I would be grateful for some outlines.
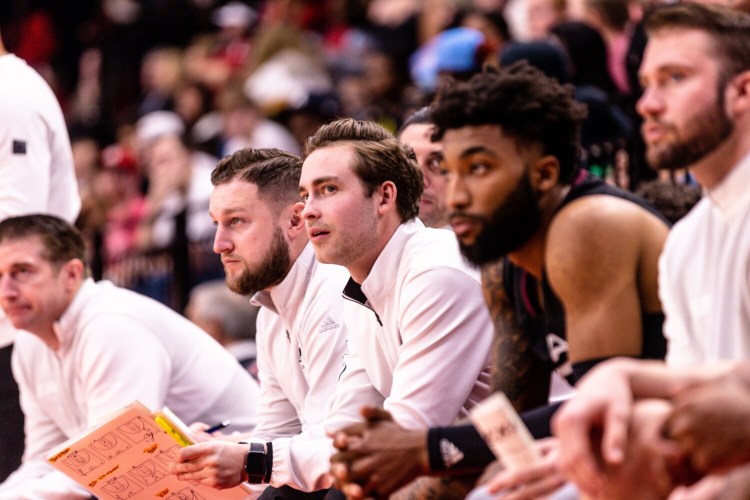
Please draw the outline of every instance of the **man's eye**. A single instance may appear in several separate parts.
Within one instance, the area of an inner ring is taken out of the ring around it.
[[[330,185],[327,185],[323,187],[323,192],[328,193],[332,193],[336,191],[336,189],[335,187]]]
[[[480,175],[484,174],[487,170],[487,166],[485,164],[481,163],[472,163],[470,166],[470,171],[472,175]]]
[[[673,82],[679,82],[685,79],[685,74],[681,72],[672,72],[668,74],[668,79]]]
[[[429,172],[435,175],[443,175],[444,170],[442,169],[440,160],[437,158],[433,158],[427,162],[427,168]]]

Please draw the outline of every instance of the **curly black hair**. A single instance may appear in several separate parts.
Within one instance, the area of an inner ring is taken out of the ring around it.
[[[520,61],[500,70],[489,66],[466,82],[448,80],[441,86],[431,107],[432,119],[437,129],[432,139],[440,140],[446,130],[479,125],[499,125],[505,135],[513,138],[525,147],[540,146],[544,154],[555,156],[560,164],[560,183],[571,183],[579,164],[580,150],[580,127],[587,114],[585,106],[573,100],[573,86],[561,84],[524,61]]]

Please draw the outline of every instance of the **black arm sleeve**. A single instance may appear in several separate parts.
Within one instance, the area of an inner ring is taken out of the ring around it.
[[[448,471],[452,473],[467,473],[482,469],[495,460],[494,455],[476,429],[470,423],[455,426],[431,428],[428,433],[428,449],[431,471],[435,472]],[[521,419],[535,439],[541,439],[552,435],[550,426],[551,418],[562,405],[563,401],[520,413]],[[577,363],[573,367],[573,375],[575,382],[594,366],[608,358],[601,358]]]
[[[428,432],[428,449],[430,464],[430,470],[434,472],[449,471],[456,474],[471,472],[482,469],[496,459],[494,455],[474,426],[468,423],[462,425],[431,428]],[[549,421],[553,414],[562,404],[558,403],[553,405],[542,407],[522,413],[521,418],[535,439],[551,436]]]
[[[441,427],[431,428],[428,432],[428,448],[431,472],[448,471],[452,473],[466,473],[481,470],[496,458],[472,424],[466,424],[449,427]]]

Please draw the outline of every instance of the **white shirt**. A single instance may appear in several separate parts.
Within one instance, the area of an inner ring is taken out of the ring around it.
[[[83,284],[68,308],[55,326],[60,346],[55,352],[33,334],[19,330],[13,353],[13,372],[18,382],[25,419],[26,445],[22,466],[0,487],[0,499],[73,499],[89,497],[69,479],[46,464],[43,455],[53,447],[89,428],[105,415],[138,400],[154,411],[166,405],[185,422],[201,421],[211,423],[230,419],[235,430],[250,431],[254,424],[259,391],[258,385],[233,357],[205,332],[175,312],[153,300],[105,282],[95,283],[88,278]]]
[[[343,300],[341,293],[350,275],[344,267],[317,263],[312,246],[308,243],[282,282],[267,292],[257,293],[251,301],[260,307],[257,323],[258,368],[261,388],[261,402],[258,414],[258,425],[253,434],[253,441],[273,441],[273,473],[276,479],[297,484],[309,470],[316,470],[322,463],[328,468],[326,456],[321,457],[304,448],[291,451],[291,440],[304,440],[311,429],[322,424],[330,410],[330,399],[334,392],[343,366],[347,332],[343,319]],[[361,419],[355,410],[349,424]]]
[[[479,273],[467,265],[461,256],[455,236],[452,232],[440,229],[429,229],[417,220],[400,226],[379,256],[361,287],[368,306],[347,300],[345,322],[359,327],[350,333],[346,367],[337,394],[346,394],[351,383],[355,388],[365,373],[372,386],[382,395],[384,408],[392,414],[396,422],[407,428],[424,428],[450,424],[458,417],[467,416],[470,408],[489,393],[488,367],[494,332],[493,324],[483,297]],[[357,284],[351,281],[346,290]]]
[[[670,233],[659,263],[659,291],[666,318],[664,329],[668,342],[667,363],[674,365],[690,365],[720,360],[747,360],[750,355],[750,156],[743,159],[714,189],[707,190],[704,197],[687,216],[677,223]]]
[[[399,424],[408,428],[424,428],[452,423],[489,392],[488,364],[493,336],[493,325],[483,298],[479,274],[463,262],[454,233],[440,229],[428,229],[418,220],[400,226],[379,256],[361,288],[368,300],[368,307],[351,300],[346,300],[344,320],[349,329],[346,365],[336,390],[330,413],[322,428],[310,429],[308,440],[291,442],[293,453],[299,450],[317,458],[308,468],[293,475],[278,475],[274,468],[271,484],[276,487],[285,484],[306,491],[330,487],[332,482],[328,474],[328,460],[333,448],[329,439],[323,438],[325,430],[337,429],[361,417],[357,413],[362,406],[384,406]],[[347,286],[347,296],[357,284],[351,280]]]
[[[53,93],[41,76],[21,59],[12,54],[0,55],[0,220],[13,216],[35,213],[52,213],[72,223],[78,215],[81,204],[77,186],[70,142],[62,111]],[[0,347],[11,344],[15,330],[5,316],[0,310]]]

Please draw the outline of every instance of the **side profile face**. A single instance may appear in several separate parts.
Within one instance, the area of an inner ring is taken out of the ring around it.
[[[68,266],[64,264],[58,268],[44,258],[44,248],[41,238],[37,236],[6,240],[0,243],[0,305],[15,328],[41,335],[47,334],[66,308],[71,298],[71,294],[77,287],[68,270]]]
[[[490,262],[514,250],[527,241],[539,226],[541,219],[537,196],[532,188],[529,178],[529,164],[534,158],[534,151],[519,148],[516,141],[503,134],[500,125],[480,125],[447,130],[443,136],[444,158],[442,165],[446,176],[447,186],[447,204],[450,211],[450,222],[458,238],[463,255],[470,261],[478,265]]]
[[[712,48],[712,42],[709,36],[701,31],[672,29],[659,31],[650,37],[640,70],[640,78],[644,93],[637,105],[638,112],[644,119],[642,134],[647,147],[647,159],[654,168],[674,169],[688,167],[716,149],[732,132],[733,126],[724,109],[724,83],[720,77],[720,64]]]
[[[303,164],[300,182],[300,194],[305,204],[302,215],[305,220],[309,236],[318,260],[325,263],[339,264],[348,268],[357,267],[364,262],[374,261],[373,253],[377,247],[378,237],[378,218],[377,201],[375,196],[367,196],[365,186],[352,168],[356,156],[349,145],[335,145],[317,149],[306,158]]]
[[[399,138],[402,143],[407,144],[414,150],[418,165],[423,174],[424,180],[424,190],[420,200],[419,217],[427,227],[441,228],[448,224],[447,215],[447,208],[445,202],[445,180],[441,173],[440,160],[442,153],[442,142],[432,142],[430,138],[434,129],[432,124],[415,124],[408,125],[402,132]]]
[[[266,289],[282,281],[291,267],[289,245],[281,225],[283,217],[274,213],[266,202],[259,197],[257,184],[238,180],[215,186],[210,198],[209,212],[217,227],[214,243],[214,251],[220,255],[225,272],[227,286],[234,292],[247,295]]]

